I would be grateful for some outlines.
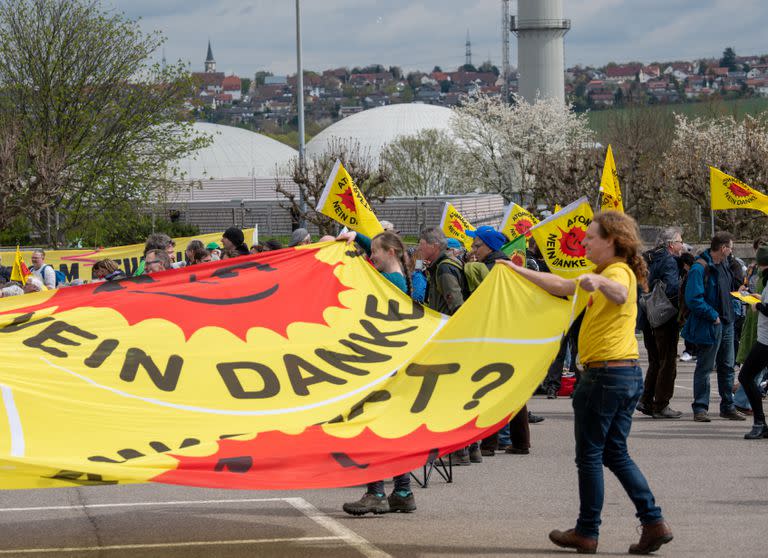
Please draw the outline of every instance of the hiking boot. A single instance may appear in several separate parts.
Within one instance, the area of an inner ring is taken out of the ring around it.
[[[673,540],[673,535],[671,530],[666,521],[662,520],[652,524],[643,525],[640,539],[638,543],[630,545],[629,549],[629,553],[643,555],[651,553],[656,551],[664,544],[668,543]]]
[[[392,513],[398,512],[405,513],[409,513],[415,511],[417,508],[415,502],[415,498],[413,493],[409,491],[406,496],[401,495],[396,491],[390,494],[388,498],[389,510]]]
[[[636,405],[636,410],[647,416],[653,416],[653,412],[652,412],[651,408],[641,401]]]
[[[557,389],[553,387],[548,387],[546,395],[547,399],[557,399]]]
[[[744,437],[746,439],[752,440],[764,438],[768,438],[768,426],[765,424],[755,424],[752,428]]]
[[[754,413],[753,413],[752,409],[747,408],[738,406],[735,406],[736,410],[740,412],[746,416],[753,416]]]
[[[482,463],[483,459],[481,451],[479,447],[472,447],[469,451],[469,459],[471,463]]]
[[[673,410],[667,405],[665,408],[659,411],[653,413],[653,419],[678,419],[682,417],[683,413],[679,411]]]
[[[549,533],[549,539],[558,546],[565,548],[572,548],[577,550],[577,553],[586,554],[595,554],[598,546],[598,539],[583,536],[579,534],[573,529],[569,529],[565,531],[554,530]]]
[[[719,416],[726,419],[730,420],[741,421],[746,421],[746,416],[734,408],[732,410],[724,412],[721,411]]]
[[[452,466],[466,466],[471,465],[471,463],[468,450],[462,449],[463,450],[458,450],[450,454],[451,462]]]
[[[711,420],[708,415],[708,414],[705,410],[704,412],[694,413],[693,420],[696,422],[703,422],[707,423],[712,421]]]
[[[544,417],[543,417],[536,415],[529,411],[528,414],[528,420],[530,424],[540,423],[541,422],[545,420]]]
[[[383,495],[366,493],[361,499],[355,502],[347,503],[343,504],[343,509],[346,513],[357,516],[361,516],[368,513],[379,514],[389,513],[390,509],[388,499]]]

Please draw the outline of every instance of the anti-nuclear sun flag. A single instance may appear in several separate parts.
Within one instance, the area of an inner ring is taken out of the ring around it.
[[[513,239],[520,235],[524,235],[530,238],[530,229],[539,222],[535,216],[525,209],[515,203],[511,203],[507,209],[500,226],[498,230],[509,238]]]
[[[593,212],[586,198],[581,198],[567,206],[533,227],[531,233],[551,272],[566,278],[575,278],[594,269],[594,264],[586,258],[586,251],[582,244],[587,228],[592,221]]]
[[[63,272],[68,282],[78,279],[91,280],[91,268],[98,261],[106,258],[116,261],[121,269],[129,275],[133,274],[137,269],[144,253],[144,243],[106,248],[62,250],[45,250],[45,263],[51,265],[55,269]],[[205,246],[211,242],[217,242],[221,245],[222,232],[175,238],[176,254],[177,261],[183,261],[185,248],[194,239],[201,240]],[[246,243],[255,243],[257,239],[257,229],[253,228],[243,229]],[[22,251],[21,255],[25,261],[31,261],[32,251]],[[14,255],[10,252],[5,252],[2,259],[6,263],[6,257]]]
[[[601,199],[601,209],[604,211],[610,210],[624,212],[623,203],[615,161],[610,144],[607,149],[599,190],[602,194]]]
[[[710,167],[711,208],[715,210],[736,209],[756,209],[768,214],[768,196],[752,188],[741,181],[713,167]]]
[[[383,231],[382,226],[362,193],[354,183],[351,177],[338,159],[332,170],[325,187],[317,203],[320,212],[342,224],[352,230],[372,238]]]
[[[471,249],[473,239],[466,234],[466,230],[475,230],[475,227],[471,225],[467,219],[450,203],[446,202],[440,223],[440,227],[442,231],[447,238],[454,238],[460,241],[467,250]]]
[[[557,350],[571,313],[571,303],[546,294],[505,267],[497,265],[465,305],[450,320],[415,303],[387,281],[344,243],[336,242],[277,251],[110,282],[97,283],[0,300],[0,395],[0,489],[152,482],[223,488],[273,489],[351,486],[409,471],[499,429],[529,399]]]

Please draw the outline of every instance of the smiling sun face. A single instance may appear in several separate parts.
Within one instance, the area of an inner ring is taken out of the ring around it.
[[[582,243],[585,237],[585,230],[575,226],[568,231],[565,231],[561,229],[560,248],[563,253],[574,258],[580,258],[586,256],[586,250]]]
[[[205,327],[221,327],[244,340],[250,328],[263,327],[285,336],[288,325],[295,322],[324,323],[323,312],[329,307],[340,307],[339,294],[346,289],[334,274],[334,265],[316,260],[317,249],[282,250],[255,257],[239,258],[156,274],[127,278],[119,281],[91,284],[76,288],[60,288],[45,303],[13,311],[35,311],[56,306],[55,314],[83,306],[111,308],[117,311],[132,325],[148,319],[157,318],[172,322],[182,329],[187,340],[196,331]]]

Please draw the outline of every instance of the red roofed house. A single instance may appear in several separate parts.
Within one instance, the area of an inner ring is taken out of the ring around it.
[[[241,88],[242,88],[241,80],[238,76],[232,75],[224,78],[222,85],[222,89],[224,94],[231,96],[231,100],[236,101],[241,100],[242,96]]]
[[[619,82],[634,80],[642,69],[642,65],[636,64],[629,64],[625,65],[619,65],[606,67],[605,71],[606,81]]]

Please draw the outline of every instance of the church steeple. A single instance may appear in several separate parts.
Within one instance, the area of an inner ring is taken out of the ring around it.
[[[207,56],[204,65],[206,73],[214,73],[216,70],[216,63],[212,53],[212,49],[211,44],[209,39],[208,43]]]

